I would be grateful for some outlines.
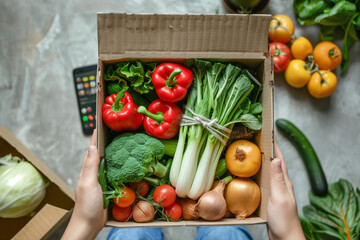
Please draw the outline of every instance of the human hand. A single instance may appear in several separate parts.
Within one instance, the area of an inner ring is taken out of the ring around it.
[[[305,238],[300,223],[297,211],[296,202],[293,189],[293,185],[288,175],[287,167],[279,147],[275,138],[275,159],[273,159],[270,165],[270,170],[269,174],[270,178],[270,191],[271,191],[267,209],[269,238],[272,240],[281,240],[285,239],[298,240],[305,240]]]
[[[94,130],[89,147],[85,156],[76,189],[75,196],[75,205],[73,213],[68,226],[62,238],[63,239],[94,239],[105,224],[107,217],[107,209],[103,209],[103,196],[101,187],[98,182],[98,174],[100,159],[99,153],[96,147],[96,130]]]

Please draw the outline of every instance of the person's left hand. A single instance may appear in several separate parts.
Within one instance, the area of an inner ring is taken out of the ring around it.
[[[83,164],[75,194],[75,207],[71,219],[62,239],[94,239],[105,224],[107,217],[107,209],[103,209],[103,196],[101,187],[98,181],[98,173],[100,160],[99,153],[96,147],[96,130],[94,130],[88,150],[83,161]]]

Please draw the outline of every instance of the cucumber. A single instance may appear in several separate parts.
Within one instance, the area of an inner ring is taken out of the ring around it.
[[[283,119],[277,119],[276,124],[277,128],[293,143],[303,160],[306,169],[308,174],[312,189],[315,194],[319,196],[323,196],[327,195],[328,191],[328,187],[326,178],[316,153],[308,139],[306,137],[294,124],[287,120]]]

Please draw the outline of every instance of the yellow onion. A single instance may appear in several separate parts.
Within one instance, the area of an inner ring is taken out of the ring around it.
[[[182,211],[182,218],[185,220],[194,220],[198,218],[199,217],[199,213],[197,205],[197,202],[194,200],[186,198],[187,199],[178,198],[177,202],[181,205]]]
[[[199,212],[199,216],[204,219],[207,220],[212,220],[210,221],[218,220],[224,217],[225,213],[226,215],[227,207],[226,202],[224,196],[224,190],[226,182],[227,181],[220,181],[218,185],[212,190],[203,194],[198,201],[197,205]]]
[[[154,208],[149,202],[145,201],[140,201],[138,202],[137,202],[133,210],[132,217],[134,220],[134,221],[142,223],[152,221],[154,218],[155,211]]]
[[[228,209],[235,215],[237,219],[241,220],[246,218],[246,217],[251,215],[258,207],[260,203],[261,195],[260,188],[255,182],[248,178],[235,178],[228,184],[225,196],[226,201]]]

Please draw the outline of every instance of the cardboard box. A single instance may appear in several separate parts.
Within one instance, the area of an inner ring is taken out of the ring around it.
[[[219,221],[207,221],[203,220],[171,222],[161,221],[155,221],[148,223],[124,222],[116,222],[110,217],[105,225],[113,227],[156,227],[230,225],[266,223],[267,219],[266,212],[270,189],[268,175],[269,165],[273,155],[273,80],[272,59],[267,56],[268,46],[268,27],[271,19],[271,15],[169,15],[147,14],[110,14],[99,13],[98,18],[98,52],[99,56],[98,69],[97,119],[98,141],[97,140],[100,155],[104,156],[104,148],[109,143],[107,127],[103,124],[101,111],[106,95],[105,85],[102,78],[106,64],[122,61],[138,59],[145,62],[152,61],[163,61],[182,62],[188,58],[218,59],[241,62],[257,70],[264,86],[262,95],[263,113],[263,125],[260,142],[260,147],[262,154],[262,166],[259,172],[255,177],[256,181],[260,187],[262,196],[260,206],[252,216],[240,221],[233,218],[226,218]]]
[[[46,193],[45,197],[39,206],[34,210],[35,214],[34,216],[28,216],[17,218],[0,218],[0,225],[1,239],[17,239],[22,240],[45,239],[50,237],[51,233],[59,227],[70,217],[70,213],[74,206],[75,195],[72,189],[67,186],[58,176],[41,161],[27,148],[4,126],[0,126],[0,155],[1,157],[11,153],[12,154],[30,162],[49,181],[49,184],[46,188]]]

